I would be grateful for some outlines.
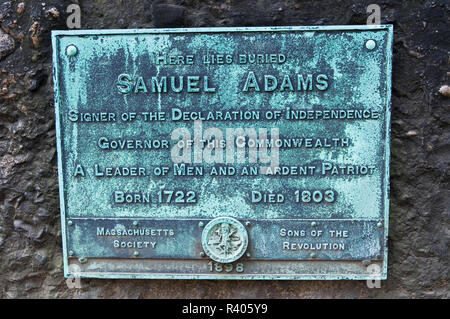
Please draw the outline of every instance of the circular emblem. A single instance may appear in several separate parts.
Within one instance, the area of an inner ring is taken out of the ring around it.
[[[247,231],[243,225],[236,219],[229,217],[220,217],[214,219],[207,224],[204,229],[202,235],[202,245],[205,252],[210,258],[217,262],[224,263],[229,263],[238,260],[246,251],[248,244],[248,236]]]

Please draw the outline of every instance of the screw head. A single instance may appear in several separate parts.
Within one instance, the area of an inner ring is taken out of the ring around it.
[[[199,222],[198,226],[201,228],[205,227],[204,226],[204,222]]]
[[[247,251],[246,255],[249,259],[251,256],[252,255],[248,252]]]
[[[73,221],[70,220],[66,223],[70,226],[74,225],[73,224]]]
[[[70,251],[68,252],[69,256],[73,256],[74,254],[74,252],[72,251]]]
[[[315,258],[316,257],[316,253],[311,253],[310,256],[311,258]]]
[[[247,227],[251,225],[250,221],[246,221],[245,224]]]
[[[136,226],[140,225],[139,224],[139,222],[137,221],[133,221],[133,225]]]
[[[77,47],[73,45],[69,45],[66,49],[66,54],[69,56],[74,56],[76,55],[78,51]]]
[[[371,262],[370,260],[363,260],[362,262],[364,266],[368,266]]]
[[[311,222],[311,226],[313,227],[317,226],[317,223],[315,222]]]
[[[368,50],[373,50],[376,46],[376,42],[373,40],[371,39],[367,41],[365,45]]]
[[[378,222],[377,225],[378,228],[380,228],[384,225],[380,222]]]
[[[81,257],[80,259],[79,257],[79,262],[82,264],[87,263],[87,261],[88,261],[86,257]]]
[[[138,251],[134,251],[134,255],[135,257],[139,256],[139,252]]]
[[[200,252],[200,256],[203,257],[205,256],[205,253],[204,252]]]

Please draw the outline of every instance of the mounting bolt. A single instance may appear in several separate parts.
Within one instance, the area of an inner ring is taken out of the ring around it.
[[[202,252],[200,252],[200,256],[203,257],[205,256],[205,254],[202,250]]]
[[[204,223],[203,222],[199,222],[198,226],[201,228],[205,227],[204,226]]]
[[[310,256],[311,258],[315,258],[316,257],[316,253],[311,253]]]
[[[68,252],[69,256],[73,256],[74,254],[75,253],[71,250]]]
[[[246,221],[245,224],[248,228],[251,224],[250,221]]]
[[[133,221],[133,225],[136,226],[140,225],[139,224],[139,222],[137,221]]]
[[[134,251],[134,256],[137,257],[139,256],[139,252],[138,251]]]
[[[367,41],[365,45],[368,50],[373,50],[376,46],[376,42],[373,40],[371,39]]]
[[[67,222],[68,226],[72,226],[73,225],[73,221],[70,220]]]
[[[382,256],[378,254],[376,257],[378,259],[382,259]]]
[[[66,49],[66,54],[69,56],[74,56],[76,55],[78,51],[77,47],[73,45],[69,45]]]
[[[377,225],[378,228],[382,228],[383,226],[384,225],[380,222],[378,222]]]
[[[79,257],[79,262],[82,264],[87,263],[88,259],[85,257],[81,257],[80,259]]]
[[[313,221],[312,223],[311,221],[311,226],[313,227],[317,226],[317,223]]]
[[[248,251],[246,254],[246,257],[250,258],[251,256],[251,255]]]

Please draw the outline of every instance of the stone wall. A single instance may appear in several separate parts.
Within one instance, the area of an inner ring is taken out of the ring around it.
[[[0,298],[70,298],[75,297],[146,298],[306,298],[416,297],[449,298],[449,241],[448,234],[450,203],[450,125],[449,80],[449,27],[450,3],[445,0],[392,0],[348,1],[326,0],[319,1],[269,0],[248,1],[238,0],[177,0],[167,1],[93,0],[9,1],[1,0],[0,6]],[[62,270],[62,255],[58,189],[50,36],[51,29],[66,29],[67,5],[78,2],[82,9],[81,24],[83,29],[124,28],[308,25],[339,25],[366,24],[366,6],[376,2],[381,8],[381,23],[394,24],[394,42],[391,161],[391,190],[388,280],[382,282],[380,289],[368,289],[365,281],[266,281],[110,280],[82,279],[82,289],[68,289]]]

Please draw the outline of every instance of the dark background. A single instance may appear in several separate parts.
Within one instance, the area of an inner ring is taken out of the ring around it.
[[[449,298],[449,236],[450,190],[449,184],[450,142],[450,89],[445,87],[449,82],[449,26],[450,1],[394,1],[339,1],[333,0],[311,1],[276,1],[270,0],[248,1],[227,0],[207,1],[184,0],[160,1],[96,0],[22,1],[0,1],[0,298],[68,298],[72,297],[151,298],[348,298],[375,297],[402,298]],[[389,233],[389,259],[388,280],[381,282],[381,289],[368,289],[365,281],[284,281],[110,280],[82,279],[82,289],[68,289],[62,270],[62,254],[56,155],[50,31],[66,29],[67,6],[72,3],[80,3],[81,29],[178,27],[325,25],[367,24],[366,7],[373,2],[381,7],[381,24],[394,24],[391,162],[391,184]]]

